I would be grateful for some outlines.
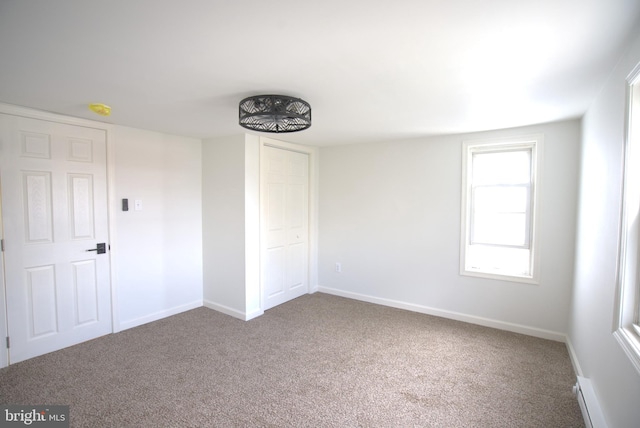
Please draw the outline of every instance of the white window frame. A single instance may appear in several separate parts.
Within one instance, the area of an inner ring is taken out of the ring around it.
[[[618,257],[617,285],[615,306],[613,331],[614,335],[637,370],[640,374],[640,224],[640,157],[640,64],[627,76],[627,100],[624,163],[624,172],[620,245]]]
[[[539,206],[539,179],[542,166],[542,158],[544,138],[543,134],[534,134],[502,139],[462,141],[462,192],[461,215],[460,268],[461,275],[495,279],[499,280],[535,284],[539,283],[540,264],[537,250],[540,246],[537,225]],[[507,248],[520,248],[529,250],[529,275],[520,275],[504,274],[467,267],[466,255],[470,245],[483,244],[476,242],[472,242],[473,231],[472,216],[473,205],[472,200],[474,189],[472,185],[472,161],[474,153],[492,153],[530,150],[531,168],[531,181],[526,185],[529,189],[529,198],[527,202],[527,235],[524,245],[506,245],[492,244],[493,246]]]

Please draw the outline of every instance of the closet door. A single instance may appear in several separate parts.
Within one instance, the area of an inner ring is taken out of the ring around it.
[[[263,306],[265,310],[300,296],[308,292],[309,254],[309,155],[274,147],[265,146],[262,153],[264,157],[261,184],[263,188],[262,214],[263,218],[261,235],[263,240],[263,247],[261,261],[263,300]]]

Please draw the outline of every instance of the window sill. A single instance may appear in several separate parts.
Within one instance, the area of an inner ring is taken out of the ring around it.
[[[534,277],[499,274],[493,273],[480,271],[470,270],[461,270],[460,275],[464,276],[468,276],[489,279],[497,280],[502,281],[522,283],[538,285],[539,281]]]
[[[635,331],[627,327],[622,327],[614,332],[614,336],[618,341],[633,364],[637,372],[640,374],[640,336]]]

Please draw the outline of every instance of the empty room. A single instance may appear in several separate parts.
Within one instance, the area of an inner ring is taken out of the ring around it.
[[[636,0],[543,0],[257,1],[189,0],[173,1],[0,0],[0,426],[63,427],[540,427],[637,428],[640,424],[640,175],[640,3]]]

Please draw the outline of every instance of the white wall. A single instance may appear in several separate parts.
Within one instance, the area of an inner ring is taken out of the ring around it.
[[[580,122],[576,120],[510,130],[461,135],[445,136],[406,141],[327,147],[320,148],[319,281],[321,291],[332,293],[559,340],[563,340],[568,328],[568,313],[573,275]],[[541,275],[540,285],[534,285],[459,276],[459,262],[462,140],[516,136],[543,132],[545,139],[545,153],[540,191]],[[335,272],[335,262],[342,263],[342,273]]]
[[[203,170],[203,214],[204,302],[205,306],[242,319],[250,319],[262,313],[259,283],[259,223],[260,219],[259,196],[259,140],[257,136],[247,135],[239,135],[229,137],[205,140],[203,144],[202,166]]]
[[[582,374],[591,379],[602,407],[603,412],[610,428],[636,427],[640,426],[640,375],[635,369],[612,334],[616,283],[617,258],[621,209],[621,198],[626,96],[626,77],[640,60],[640,31],[636,30],[634,39],[627,54],[623,57],[583,119],[582,135],[581,180],[575,275],[569,339]]]
[[[263,314],[261,289],[260,254],[260,179],[260,138],[255,135],[245,134],[245,159],[244,163],[245,179],[245,302],[245,321]]]
[[[208,306],[213,304],[223,306],[239,312],[244,312],[244,270],[245,266],[244,249],[244,137],[240,135],[223,139],[207,140],[203,141],[202,157],[203,181],[203,247],[204,269],[204,303]]]
[[[112,220],[112,243],[114,269],[115,273],[117,329],[129,328],[202,305],[202,193],[201,140],[169,135],[115,125],[112,140],[111,167],[113,190],[115,197],[115,216]],[[125,212],[120,209],[122,198],[129,198],[129,211]],[[134,207],[134,200],[142,200],[142,211],[136,211]]]

